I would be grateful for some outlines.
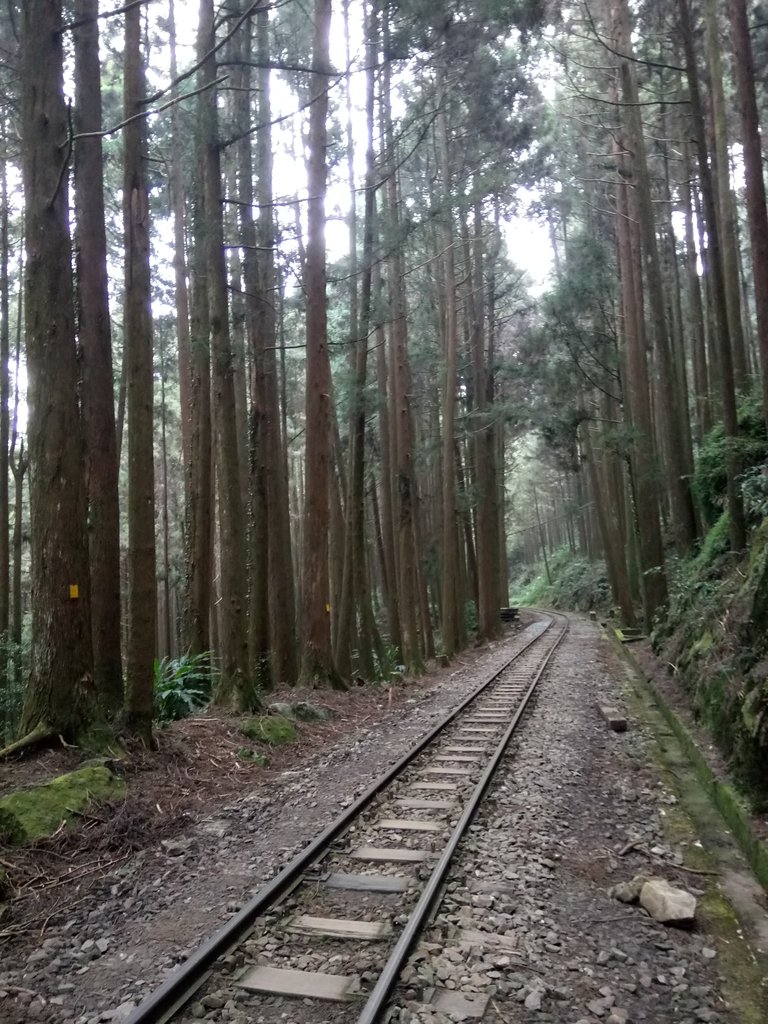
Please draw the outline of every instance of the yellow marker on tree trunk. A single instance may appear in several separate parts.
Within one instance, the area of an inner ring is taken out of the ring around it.
[[[79,597],[79,584],[69,584],[69,596],[71,600],[77,600]]]

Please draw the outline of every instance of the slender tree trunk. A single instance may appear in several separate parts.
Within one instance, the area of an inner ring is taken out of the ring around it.
[[[261,315],[262,308],[273,299],[262,293],[264,282],[260,277],[259,262],[271,258],[271,253],[256,254],[259,239],[253,213],[254,192],[252,140],[248,129],[252,118],[251,89],[251,29],[244,29],[237,35],[239,47],[233,58],[242,65],[235,70],[235,101],[236,121],[241,137],[237,145],[239,177],[238,216],[243,246],[243,280],[245,292],[245,322],[247,343],[250,355],[249,464],[249,623],[249,658],[251,675],[259,689],[268,690],[273,686],[273,661],[270,643],[270,616],[269,553],[270,545],[267,449],[268,420],[265,346],[275,344],[274,330],[270,333],[268,320]],[[267,79],[259,83],[259,118],[263,125],[258,140],[260,158],[270,161],[269,165],[260,167],[261,191],[266,194],[266,203],[271,203],[271,130],[269,126],[269,70],[260,68],[259,75]],[[258,33],[262,34],[261,20],[269,16],[264,10],[257,15]],[[262,209],[261,218],[271,218],[271,207]],[[268,136],[264,150],[260,136],[264,133]],[[266,176],[268,185],[262,183]]]
[[[128,349],[127,372],[129,586],[129,628],[126,668],[126,696],[125,715],[128,728],[149,745],[152,741],[153,697],[153,665],[156,649],[156,619],[157,597],[154,519],[153,391],[153,328],[151,312],[151,282],[149,220],[145,120],[136,116],[143,108],[145,89],[140,6],[134,6],[125,13],[124,117],[130,120],[124,130],[124,180],[123,191],[125,242],[125,344]]]
[[[215,462],[217,471],[221,586],[220,621],[220,675],[216,696],[218,702],[231,705],[241,712],[258,707],[259,700],[250,677],[248,651],[243,496],[241,492],[234,382],[234,365],[230,331],[226,258],[224,248],[222,179],[217,110],[214,13],[213,0],[201,0],[198,33],[198,59],[201,63],[200,82],[203,91],[199,98],[202,132],[206,226],[205,236],[212,361],[212,381],[215,436]]]
[[[170,534],[169,511],[167,419],[165,342],[161,333],[159,346],[160,368],[160,424],[162,497],[161,526],[162,532],[162,585],[163,605],[162,609],[163,645],[158,644],[158,656],[171,656],[173,647],[173,636],[171,614],[170,553]]]
[[[10,354],[9,207],[8,182],[8,162],[5,152],[7,137],[5,116],[0,118],[0,142],[4,151],[0,161],[0,646],[0,691],[8,684],[8,661],[4,641],[9,636],[10,614],[9,452],[10,430]]]
[[[357,608],[360,612],[357,646],[358,657],[370,671],[372,661],[370,653],[372,637],[363,627],[363,604],[368,601],[366,579],[365,486],[366,416],[365,399],[368,359],[368,337],[371,318],[375,199],[374,119],[376,40],[377,26],[373,10],[367,12],[366,25],[367,56],[366,99],[367,140],[361,291],[358,310],[356,273],[357,261],[356,254],[352,262],[353,285],[350,300],[353,352],[351,410],[349,429],[349,464],[343,573],[336,648],[342,669],[349,664]],[[350,184],[354,196],[354,151],[350,112],[348,150]],[[352,217],[350,250],[356,253],[356,217]]]
[[[485,640],[496,637],[501,629],[498,577],[499,571],[497,485],[495,471],[495,455],[496,441],[494,420],[492,370],[486,360],[485,299],[483,225],[480,203],[475,206],[474,277],[471,308],[472,328],[472,353],[475,409],[477,419],[474,425],[474,433],[477,503],[478,622],[479,638]]]
[[[173,223],[174,245],[173,256],[179,383],[179,393],[183,466],[188,466],[191,456],[192,412],[191,385],[191,345],[189,297],[185,237],[185,198],[184,175],[182,158],[184,147],[178,104],[171,106],[171,131],[172,141],[169,159],[169,184]],[[171,79],[175,80],[178,75],[175,0],[168,0],[168,27]],[[185,472],[185,498],[189,500],[186,490],[189,475]]]
[[[189,413],[190,423],[189,456],[185,466],[186,493],[185,526],[186,556],[185,606],[184,611],[186,645],[192,654],[199,655],[210,651],[212,647],[210,628],[213,566],[213,509],[209,310],[205,242],[206,219],[202,159],[200,154],[194,198],[194,216],[193,231],[195,243],[192,255],[192,288]]]
[[[716,0],[704,0],[703,5],[706,30],[706,41],[713,134],[712,167],[717,197],[716,212],[719,218],[719,231],[726,298],[726,309],[733,364],[734,384],[739,391],[747,387],[748,375],[741,307],[739,275],[739,253],[736,234],[735,215],[729,172],[727,119],[720,48],[720,31]]]
[[[271,122],[269,55],[269,13],[266,7],[257,13],[260,115],[262,129],[258,135],[259,201],[261,209],[259,242],[262,248],[261,268],[260,315],[265,388],[267,493],[270,537],[268,571],[270,639],[273,656],[273,669],[276,680],[293,685],[298,678],[299,664],[297,653],[295,604],[296,600],[293,569],[291,526],[285,447],[287,443],[287,412],[284,382],[281,422],[279,375],[276,355],[277,335],[276,305],[279,295],[275,263],[277,236],[273,207],[273,152]],[[283,383],[285,371],[285,347],[281,351],[283,363]]]
[[[11,588],[12,622],[11,638],[12,642],[13,678],[17,687],[21,685],[22,657],[21,653],[23,630],[22,578],[24,484],[28,463],[22,438],[18,459],[11,458],[11,469],[14,480],[14,520],[12,544],[13,558],[12,584]]]
[[[390,344],[391,451],[394,455],[394,488],[396,515],[398,587],[398,602],[401,618],[402,658],[408,672],[417,673],[424,669],[418,629],[418,594],[417,551],[415,535],[416,491],[412,460],[412,433],[410,394],[410,364],[408,352],[408,328],[401,235],[400,200],[391,109],[391,68],[386,60],[383,66],[381,97],[383,129],[386,150],[387,206],[391,236],[394,240],[389,268],[390,314],[391,321]],[[389,27],[387,10],[382,11],[384,52],[389,48]]]
[[[446,109],[448,93],[444,79],[445,71],[440,69],[438,89],[437,141],[440,163],[445,221],[442,240],[444,321],[444,381],[442,407],[442,540],[441,544],[442,614],[441,628],[443,653],[451,658],[459,646],[459,633],[456,554],[457,546],[456,489],[454,451],[454,437],[455,433],[458,341],[454,244],[454,231],[452,221],[450,157]]]
[[[636,478],[640,481],[642,506],[635,508],[643,576],[642,596],[645,621],[648,628],[657,612],[666,601],[667,595],[663,548],[660,525],[657,469],[653,458],[653,431],[646,347],[638,297],[631,232],[631,219],[626,184],[623,178],[617,187],[617,234],[620,266],[627,370],[625,393],[630,421],[638,435],[633,445],[632,458]]]
[[[329,497],[333,452],[333,420],[326,298],[325,203],[327,183],[327,136],[329,45],[331,14],[331,0],[315,0],[309,137],[307,221],[308,225],[305,276],[307,300],[306,463],[303,574],[303,646],[300,679],[306,685],[325,684],[342,685],[332,656],[329,562],[328,558],[330,517]]]
[[[678,550],[687,551],[697,535],[694,507],[690,487],[692,468],[685,456],[691,445],[677,442],[690,428],[682,415],[681,388],[671,351],[664,306],[664,294],[642,123],[639,104],[639,95],[634,67],[628,59],[619,63],[628,132],[628,144],[633,156],[631,167],[644,255],[655,347],[659,363],[660,398],[663,404],[663,418],[669,432],[667,448],[669,467],[667,475],[673,512],[673,527]],[[614,31],[620,51],[631,57],[632,49],[628,0],[614,0]]]
[[[710,389],[707,360],[705,326],[694,231],[693,210],[690,181],[692,174],[688,139],[683,138],[683,181],[681,185],[685,227],[686,267],[689,321],[690,325],[694,394],[694,402],[697,439],[699,443],[711,426]]]
[[[393,480],[389,390],[388,383],[386,337],[380,314],[384,307],[384,297],[382,293],[380,268],[378,262],[374,268],[374,291],[377,297],[375,305],[377,322],[374,336],[377,364],[378,427],[380,449],[381,483],[380,515],[382,542],[381,550],[383,595],[386,608],[390,643],[399,652],[403,651],[398,598],[398,573],[394,527]]]
[[[83,361],[83,419],[87,454],[87,484],[89,511],[89,545],[94,682],[106,712],[114,716],[123,704],[122,659],[121,655],[120,528],[117,455],[110,314],[108,293],[103,164],[101,137],[102,121],[98,20],[98,0],[78,0],[73,14],[84,23],[75,31],[76,131],[91,136],[79,139],[75,147],[75,195],[76,199],[79,338]]]
[[[766,194],[763,170],[763,156],[755,86],[755,69],[745,0],[729,0],[729,12],[735,61],[734,65],[743,150],[747,213],[750,236],[758,344],[761,366],[764,416],[768,425],[768,216],[766,212]]]
[[[711,275],[718,362],[723,419],[726,436],[735,439],[739,433],[733,365],[727,313],[727,300],[718,222],[708,154],[689,0],[677,0],[684,48],[692,116],[698,154],[699,170],[704,207],[704,218],[708,239],[708,262]],[[731,547],[735,551],[742,550],[746,543],[746,526],[738,479],[741,467],[735,446],[731,443],[727,460],[727,506],[729,514]]]

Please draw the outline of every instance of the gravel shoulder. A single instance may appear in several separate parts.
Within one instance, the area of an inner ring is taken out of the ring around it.
[[[596,625],[573,616],[570,633],[551,664],[537,698],[463,850],[433,928],[414,956],[394,1013],[403,1024],[469,1019],[427,1002],[444,991],[487,997],[484,1020],[512,1024],[633,1024],[760,1024],[767,1019],[761,963],[743,941],[709,863],[701,867],[699,840],[672,786],[674,778],[659,765],[653,736],[628,692],[626,670]],[[228,802],[183,833],[129,857],[80,898],[72,889],[66,906],[44,928],[6,941],[0,964],[0,1019],[6,1024],[92,1024],[121,1019],[174,966],[363,789],[508,656],[514,637],[467,657],[425,685],[413,704],[382,711],[382,716]],[[673,929],[654,923],[642,909],[615,901],[608,888],[641,872],[661,875],[698,896],[700,909],[694,930]],[[246,1001],[222,1000],[214,992],[213,1006],[201,1005],[198,1016],[240,1024],[259,1020],[306,1024],[319,1020],[312,1006],[273,1000],[262,1017]],[[625,711],[631,727],[624,735],[611,732],[595,711],[600,700]],[[752,1001],[734,998],[743,989],[751,989]],[[321,1019],[335,1020],[330,1007]]]

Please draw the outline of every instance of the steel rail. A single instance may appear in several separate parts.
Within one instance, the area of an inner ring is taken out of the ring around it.
[[[423,930],[437,900],[457,847],[469,827],[538,683],[560,643],[568,631],[568,620],[536,674],[478,782],[456,826],[384,968],[369,996],[356,1024],[376,1024],[404,967],[411,948]]]
[[[337,837],[345,832],[359,814],[456,718],[553,626],[554,618],[500,668],[494,672],[459,705],[444,718],[390,768],[371,784],[338,818],[334,820],[269,881],[224,925],[196,949],[160,986],[150,993],[128,1017],[123,1024],[165,1024],[184,1005],[206,980],[217,960],[237,947],[252,928],[257,918],[282,897],[326,850]]]

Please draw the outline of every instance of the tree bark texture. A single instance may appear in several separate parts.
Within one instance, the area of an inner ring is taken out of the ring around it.
[[[758,347],[760,356],[764,415],[768,425],[768,216],[766,212],[766,193],[763,169],[763,154],[755,86],[755,67],[745,0],[729,0],[729,10],[734,57],[734,65],[743,150],[747,213],[750,236],[757,326]]]
[[[82,436],[77,393],[78,378],[69,226],[67,156],[61,147],[69,132],[63,86],[62,3],[55,0],[30,0],[23,5],[22,38],[22,110],[26,261],[25,283],[26,349],[28,376],[31,529],[32,633],[31,669],[22,718],[24,733],[42,726],[72,742],[81,738],[94,712],[88,558]]]
[[[720,234],[706,136],[692,21],[689,0],[678,0],[681,34],[684,50],[694,134],[696,144],[704,212],[703,219],[708,241],[707,263],[711,277],[711,293],[713,307],[717,362],[716,371],[719,378],[724,429],[728,438],[736,438],[739,434],[732,352],[729,331],[726,290]],[[746,543],[746,526],[738,479],[741,467],[735,448],[731,443],[727,458],[727,505],[730,522],[730,544],[734,551],[741,551]]]
[[[145,119],[133,116],[143,110],[145,84],[140,7],[134,6],[125,13],[124,117],[133,118],[124,130],[124,158],[123,205],[125,240],[125,343],[127,351],[128,515],[128,555],[129,561],[128,628],[125,717],[128,728],[147,744],[151,743],[153,712],[153,667],[156,648],[156,546],[154,526],[153,385],[153,326],[151,310],[150,230]]]
[[[74,32],[77,133],[92,133],[75,144],[75,191],[79,340],[83,363],[83,418],[87,457],[87,483],[92,632],[95,685],[106,712],[114,716],[123,706],[121,638],[119,467],[117,453],[110,312],[109,308],[104,193],[104,170],[101,139],[102,115],[98,20],[98,0],[77,0],[74,17],[84,23]]]
[[[300,679],[306,685],[340,685],[332,654],[329,558],[330,502],[331,475],[333,471],[333,420],[326,298],[325,201],[327,183],[327,135],[329,46],[331,0],[315,0],[309,139],[306,267],[304,276],[307,300],[306,325],[306,450],[303,555],[303,645]]]
[[[216,699],[241,711],[254,710],[260,703],[249,672],[243,495],[241,489],[234,379],[234,364],[230,330],[226,254],[224,246],[222,176],[217,109],[214,12],[213,0],[201,0],[198,33],[198,60],[202,62],[199,81],[203,90],[199,96],[205,196],[205,243],[212,364],[213,411],[215,434],[215,460],[218,495],[221,594],[220,621],[219,680]]]

